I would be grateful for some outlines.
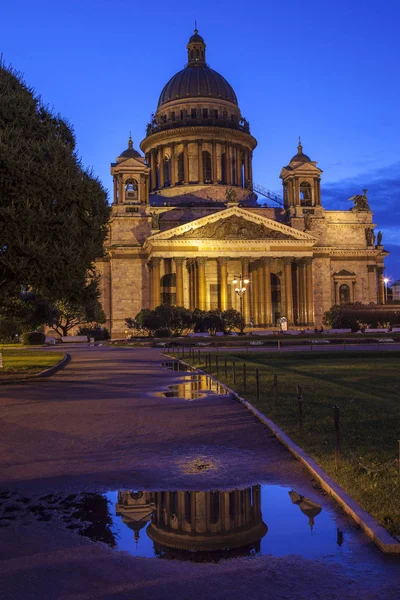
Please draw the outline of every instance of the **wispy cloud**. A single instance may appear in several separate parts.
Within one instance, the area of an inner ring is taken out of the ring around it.
[[[383,232],[383,243],[386,249],[392,252],[388,260],[389,267],[400,276],[400,163],[396,163],[387,167],[366,172],[354,177],[343,179],[333,183],[322,185],[322,204],[327,209],[346,210],[352,207],[348,199],[356,194],[361,194],[363,189],[367,189],[368,200],[374,215],[374,221],[377,225],[377,229]]]

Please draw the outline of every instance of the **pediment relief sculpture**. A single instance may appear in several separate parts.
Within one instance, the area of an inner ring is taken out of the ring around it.
[[[263,239],[286,240],[294,238],[281,232],[269,228],[262,224],[258,224],[244,219],[235,215],[213,222],[199,228],[193,228],[183,234],[177,235],[170,239],[184,238],[185,239],[208,239],[231,240],[258,240]]]

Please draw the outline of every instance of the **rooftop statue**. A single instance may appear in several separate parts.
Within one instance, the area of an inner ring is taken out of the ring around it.
[[[226,190],[226,199],[228,203],[233,203],[237,202],[237,194],[235,190],[231,187]]]
[[[363,195],[356,195],[348,199],[351,201],[355,204],[354,205],[352,210],[371,210],[368,202],[367,193],[367,189],[363,189]]]

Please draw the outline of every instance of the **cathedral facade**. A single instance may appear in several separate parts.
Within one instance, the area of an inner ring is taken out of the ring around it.
[[[113,338],[124,337],[126,317],[133,317],[143,308],[152,308],[163,303],[205,310],[234,308],[239,310],[240,300],[233,283],[238,277],[249,280],[243,298],[242,310],[247,325],[258,327],[276,327],[281,317],[286,317],[289,326],[307,327],[321,324],[323,315],[332,305],[344,302],[384,303],[384,259],[387,253],[382,246],[381,234],[375,237],[373,219],[366,193],[354,196],[352,208],[346,211],[324,209],[321,200],[321,169],[304,153],[300,140],[296,153],[280,173],[283,186],[283,197],[266,193],[273,206],[260,203],[255,193],[256,186],[253,181],[252,158],[257,142],[251,133],[248,121],[242,116],[234,90],[222,76],[210,68],[206,61],[206,44],[196,30],[187,43],[188,65],[170,79],[161,92],[156,112],[147,126],[146,136],[140,145],[143,154],[134,148],[132,140],[111,166],[113,181],[112,215],[105,256],[96,263],[101,283],[102,303]]]

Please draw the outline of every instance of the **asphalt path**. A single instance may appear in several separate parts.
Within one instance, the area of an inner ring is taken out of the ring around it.
[[[192,402],[156,395],[182,379],[185,374],[168,371],[161,363],[165,360],[159,350],[85,346],[68,348],[73,360],[52,378],[0,387],[0,490],[22,501],[33,502],[47,494],[63,494],[114,489],[147,490],[205,490],[238,488],[262,482],[286,485],[336,511],[338,523],[346,519],[328,498],[322,496],[307,473],[265,428],[243,406],[230,396],[207,396]],[[62,521],[40,522],[31,515],[22,514],[1,523],[0,552],[0,596],[3,600],[58,599],[211,598],[336,599],[398,599],[400,592],[400,562],[382,554],[358,531],[345,569],[326,557],[311,561],[298,556],[262,556],[252,560],[236,559],[216,564],[191,564],[133,557],[82,537],[65,528]],[[210,470],[194,473],[186,468],[198,459],[214,466]]]

